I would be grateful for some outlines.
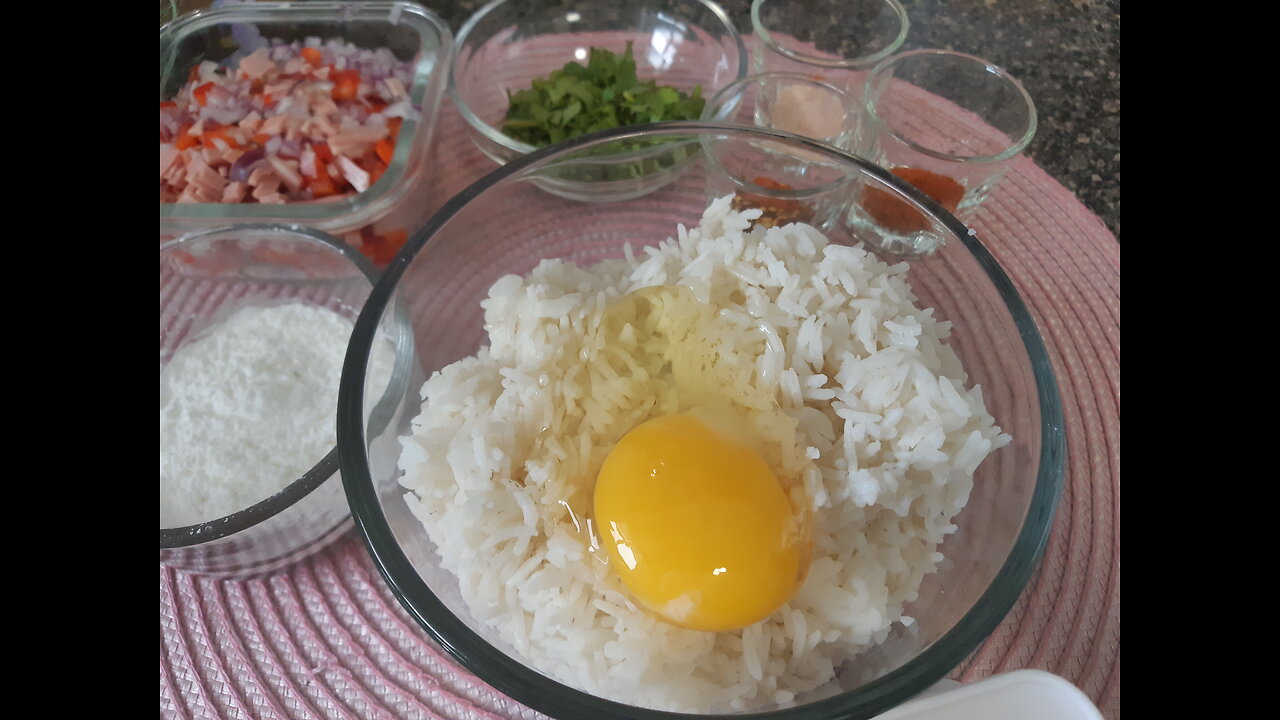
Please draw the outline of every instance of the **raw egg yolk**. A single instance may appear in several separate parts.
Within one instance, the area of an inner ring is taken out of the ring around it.
[[[793,595],[807,572],[811,547],[807,522],[793,508],[784,487],[749,440],[688,412],[651,419],[628,432],[608,455],[599,474],[594,493],[595,517],[614,566],[637,603],[671,623],[694,630],[721,631],[745,627],[768,617]]]

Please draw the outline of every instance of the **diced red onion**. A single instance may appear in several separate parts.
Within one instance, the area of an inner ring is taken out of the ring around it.
[[[236,182],[246,182],[252,170],[263,161],[265,157],[265,153],[262,148],[252,148],[241,155],[231,166],[229,172],[229,180]]]
[[[401,99],[383,109],[382,114],[388,118],[392,117],[407,118],[412,117],[414,113],[412,105],[405,99]]]
[[[201,116],[210,119],[222,125],[233,125],[239,123],[249,112],[246,107],[238,106],[233,106],[229,107],[206,107]]]
[[[316,154],[309,146],[305,146],[299,158],[300,163],[299,168],[301,173],[306,176],[314,178],[316,175],[316,164],[315,166]]]

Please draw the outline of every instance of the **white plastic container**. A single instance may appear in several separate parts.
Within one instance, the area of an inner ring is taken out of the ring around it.
[[[1101,714],[1085,694],[1065,679],[1041,670],[1020,670],[994,676],[969,684],[957,684],[953,688],[925,695],[878,716],[876,720],[1103,720]]]

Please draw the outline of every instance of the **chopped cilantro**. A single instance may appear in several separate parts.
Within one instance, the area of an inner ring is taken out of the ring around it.
[[[621,56],[603,48],[591,47],[587,66],[572,61],[545,77],[533,80],[531,88],[508,94],[509,107],[501,129],[509,136],[536,147],[541,147],[599,130],[670,120],[697,120],[700,116],[706,101],[701,97],[701,86],[696,86],[690,95],[669,86],[659,87],[655,80],[640,82],[629,43]]]

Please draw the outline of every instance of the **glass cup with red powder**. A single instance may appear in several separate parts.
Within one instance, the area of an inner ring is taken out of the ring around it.
[[[867,77],[862,100],[862,124],[865,129],[855,141],[854,152],[873,161],[915,187],[967,224],[1032,140],[1038,125],[1034,103],[1020,83],[1005,71],[978,57],[945,50],[918,50],[891,56],[876,66]],[[929,254],[940,242],[931,222],[904,200],[883,188],[864,186],[856,190],[847,220],[864,240],[883,251],[902,256]]]

